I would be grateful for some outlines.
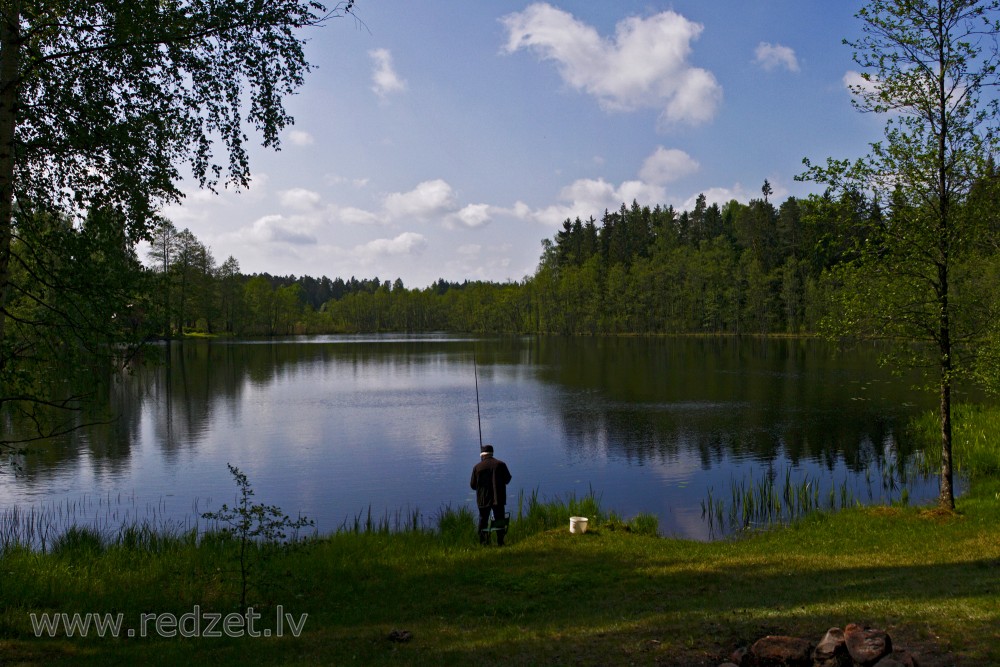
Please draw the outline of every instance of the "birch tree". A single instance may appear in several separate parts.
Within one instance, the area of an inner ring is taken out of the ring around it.
[[[0,398],[12,396],[20,345],[10,339],[12,281],[27,260],[11,250],[27,246],[13,243],[24,220],[42,217],[66,219],[79,228],[89,210],[112,211],[122,223],[124,244],[133,246],[148,236],[160,206],[180,200],[179,179],[185,164],[202,187],[247,186],[250,172],[247,146],[253,133],[265,147],[279,147],[279,132],[292,122],[282,100],[301,86],[310,68],[303,51],[304,29],[352,12],[353,0],[340,3],[330,10],[312,0],[0,0]]]
[[[843,275],[853,294],[837,319],[836,330],[892,337],[918,343],[930,353],[911,357],[909,363],[930,367],[939,400],[941,451],[939,505],[954,508],[952,445],[952,391],[957,374],[963,367],[962,346],[980,333],[956,328],[968,303],[956,285],[961,260],[981,238],[981,218],[970,204],[970,193],[986,172],[990,156],[996,152],[997,99],[991,95],[997,82],[1000,1],[992,0],[872,0],[855,15],[861,22],[862,36],[855,41],[845,40],[862,71],[852,90],[857,109],[886,116],[884,140],[871,144],[869,153],[856,161],[830,159],[824,167],[809,165],[805,177],[846,191],[857,190],[870,197],[878,214],[865,217],[863,230],[848,230],[859,238],[854,260]]]

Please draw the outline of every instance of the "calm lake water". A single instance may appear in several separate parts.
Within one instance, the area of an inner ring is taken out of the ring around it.
[[[123,383],[114,400],[120,419],[41,446],[24,460],[21,475],[4,474],[0,495],[2,507],[65,506],[116,520],[132,516],[185,521],[236,497],[227,462],[247,473],[260,501],[316,519],[320,532],[328,532],[370,510],[376,518],[414,511],[431,518],[444,506],[474,506],[468,479],[479,452],[475,376],[478,370],[482,436],[513,471],[510,497],[536,492],[544,500],[596,492],[604,508],[628,518],[642,511],[658,515],[661,534],[708,539],[712,533],[700,507],[709,489],[726,496],[733,480],[773,476],[816,479],[824,489],[848,485],[861,501],[886,493],[863,471],[915,455],[900,431],[908,417],[934,407],[934,396],[912,390],[916,379],[895,377],[877,365],[879,351],[874,345],[842,351],[822,341],[719,338],[519,338],[477,339],[444,335],[308,337],[274,341],[185,342],[163,347],[167,364],[142,369]],[[937,497],[937,479],[909,482],[911,503]]]

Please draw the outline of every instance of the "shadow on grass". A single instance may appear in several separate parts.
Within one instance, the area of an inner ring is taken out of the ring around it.
[[[624,664],[717,665],[735,648],[766,634],[790,634],[817,641],[829,627],[859,622],[887,629],[897,643],[920,653],[922,665],[1000,665],[1000,545],[994,540],[971,561],[964,545],[941,532],[931,550],[932,564],[914,564],[919,543],[898,543],[898,551],[887,555],[859,541],[853,558],[770,551],[770,543],[704,544],[619,535],[599,530],[580,536],[557,530],[526,538],[504,549],[462,545],[443,547],[430,535],[368,535],[336,537],[281,563],[288,585],[274,601],[293,614],[309,614],[301,638],[96,640],[27,640],[12,654],[28,664],[54,663],[54,653],[72,664],[175,664],[186,662],[226,664],[493,665]],[[165,596],[183,590],[175,605],[201,604],[204,592],[186,582],[164,581]],[[413,638],[403,643],[389,640],[392,630],[407,630]],[[101,611],[102,599],[93,599],[93,607]]]
[[[299,639],[210,642],[203,639],[169,643],[153,653],[164,665],[180,659],[210,659],[215,663],[266,664],[466,665],[613,664],[718,665],[735,648],[766,634],[794,634],[817,642],[827,628],[857,621],[887,629],[898,644],[920,653],[923,665],[997,665],[1000,621],[1000,562],[994,558],[934,565],[816,568],[801,572],[766,566],[716,564],[659,548],[615,551],[600,536],[566,537],[559,535],[505,549],[485,549],[443,565],[397,563],[381,570],[373,568],[352,582],[332,578],[327,586],[300,593],[295,609],[310,612],[306,634]],[[407,629],[414,638],[402,644],[389,640],[391,631]],[[135,659],[149,659],[148,647],[134,654]]]

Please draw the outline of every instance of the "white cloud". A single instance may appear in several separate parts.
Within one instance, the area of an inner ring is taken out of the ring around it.
[[[423,235],[412,232],[404,232],[391,239],[382,238],[373,240],[354,249],[354,253],[361,259],[369,261],[377,257],[383,256],[416,255],[421,253],[426,248],[427,240]]]
[[[221,188],[214,192],[206,188],[200,188],[188,181],[181,186],[182,198],[181,202],[167,204],[160,209],[160,213],[180,228],[194,224],[207,223],[220,215],[219,209],[225,209],[237,206],[243,202],[259,202],[266,196],[269,177],[265,172],[252,173],[249,178],[250,186],[244,189],[231,187]]]
[[[799,71],[799,64],[794,50],[787,46],[765,42],[760,42],[756,48],[755,53],[755,63],[768,71],[781,67],[793,72]]]
[[[385,221],[376,214],[356,207],[345,207],[335,212],[333,217],[346,224],[361,225],[381,224]]]
[[[364,188],[369,184],[370,180],[369,178],[356,178],[350,179],[346,177],[335,174],[327,174],[323,177],[326,184],[334,186],[348,184],[358,189]]]
[[[509,212],[515,217],[522,220],[526,220],[530,218],[532,213],[530,207],[525,203],[521,201],[517,201],[514,206]]]
[[[455,209],[455,195],[450,185],[442,179],[436,179],[418,184],[413,190],[403,193],[392,193],[385,197],[384,207],[387,214],[391,219],[409,218],[427,219],[445,214]]]
[[[633,201],[637,201],[641,205],[651,205],[664,201],[666,194],[663,188],[657,185],[651,184],[638,180],[624,181],[615,193],[615,198],[619,205],[623,203],[630,205]]]
[[[527,205],[521,203],[512,210],[487,204],[468,204],[460,208],[455,192],[450,185],[441,178],[422,182],[409,191],[391,193],[384,196],[379,210],[370,210],[349,206],[340,208],[332,206],[327,209],[327,219],[353,225],[386,225],[398,222],[429,221],[440,222],[445,228],[478,228],[489,224],[496,215],[510,215],[524,218],[529,216]],[[305,193],[299,193],[294,200],[303,210],[310,200]]]
[[[203,204],[220,203],[228,200],[223,198],[230,191],[222,191],[214,192],[208,189],[198,189],[184,191],[184,202]]]
[[[685,152],[678,149],[666,149],[661,146],[657,148],[655,152],[647,158],[640,169],[639,176],[646,182],[656,184],[664,184],[681,178],[697,171],[701,165]]]
[[[600,177],[599,179],[579,179],[561,190],[560,199],[564,201],[578,202],[598,205],[614,197],[615,187]]]
[[[866,80],[861,73],[851,70],[846,72],[842,78],[842,83],[852,94],[866,96],[874,96],[878,94],[878,86],[876,81]]]
[[[617,210],[623,203],[630,204],[634,198],[643,204],[662,201],[665,197],[665,192],[660,186],[639,181],[627,181],[616,187],[602,179],[580,179],[562,189],[559,199],[566,203],[549,206],[533,212],[532,217],[541,223],[554,226],[561,224],[564,220],[579,217],[585,220],[591,216],[599,219],[605,210]]]
[[[160,210],[160,214],[175,224],[176,227],[182,228],[196,222],[206,222],[209,218],[209,212],[207,206],[204,206],[205,202],[198,202],[189,198],[182,203],[174,203],[163,206]],[[202,204],[201,206],[191,206],[192,201]]]
[[[520,49],[530,50],[543,59],[555,61],[561,76],[567,84],[596,97],[603,108],[618,111],[629,111],[641,108],[662,108],[661,121],[670,124],[677,123],[700,124],[713,119],[722,97],[722,89],[711,72],[693,66],[688,62],[692,41],[698,38],[704,27],[672,11],[666,11],[647,18],[631,17],[618,23],[614,40],[601,37],[594,28],[575,19],[571,14],[546,3],[535,3],[520,12],[507,15],[501,20],[509,33],[505,51],[512,54]]]
[[[493,211],[493,207],[487,204],[469,204],[456,213],[454,217],[458,219],[464,227],[473,228],[481,227],[489,223],[492,219]]]
[[[659,147],[643,162],[638,179],[624,181],[618,187],[602,178],[592,179],[579,179],[561,189],[558,197],[559,203],[533,210],[520,201],[511,209],[493,209],[521,219],[529,219],[551,226],[557,226],[567,219],[581,218],[586,221],[591,215],[599,220],[605,211],[617,211],[623,203],[628,207],[634,200],[643,206],[667,203],[668,196],[663,184],[677,179],[698,169],[699,164],[683,151]],[[722,206],[733,199],[745,203],[762,196],[759,191],[748,190],[739,182],[730,187],[716,187],[703,191],[709,204],[716,203]],[[779,201],[788,196],[788,190],[775,180],[771,179],[773,190],[772,201]],[[698,192],[683,203],[679,210],[690,210],[694,208]]]
[[[252,193],[261,194],[265,191],[270,181],[270,177],[266,172],[252,173],[249,179],[250,184],[248,191]]]
[[[307,211],[315,209],[319,204],[321,200],[321,196],[316,192],[302,188],[293,188],[279,192],[279,199],[282,205],[297,210]]]
[[[300,146],[304,146],[311,145],[315,143],[314,137],[309,133],[305,131],[292,129],[288,133],[288,139],[293,145]]]
[[[299,219],[287,218],[281,215],[267,215],[256,220],[249,230],[248,234],[251,239],[258,242],[274,242],[298,245],[311,245],[317,243],[316,237],[303,229],[303,220]]]
[[[698,194],[704,194],[709,205],[715,203],[721,207],[734,199],[745,205],[754,199],[763,199],[760,189],[749,189],[739,182],[730,187],[713,187],[691,196],[681,205],[681,210],[694,210]],[[790,195],[789,189],[775,179],[768,179],[774,191],[768,198],[773,203],[782,201]]]
[[[385,99],[389,94],[403,92],[406,88],[406,81],[401,79],[394,69],[391,52],[383,47],[367,52],[373,62],[373,72],[372,76],[373,84],[372,89],[381,99]]]
[[[483,279],[488,280],[513,279],[510,269],[512,245],[507,243],[484,246],[477,244],[460,245],[455,251],[456,256],[445,264],[446,273],[475,280]],[[524,273],[531,273],[530,269]]]

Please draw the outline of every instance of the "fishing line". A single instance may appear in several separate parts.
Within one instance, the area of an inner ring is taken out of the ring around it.
[[[482,432],[480,408],[480,404],[478,384],[478,375],[475,349],[474,351],[474,372],[476,392],[477,412],[477,420],[479,431],[480,452],[483,449]]]

